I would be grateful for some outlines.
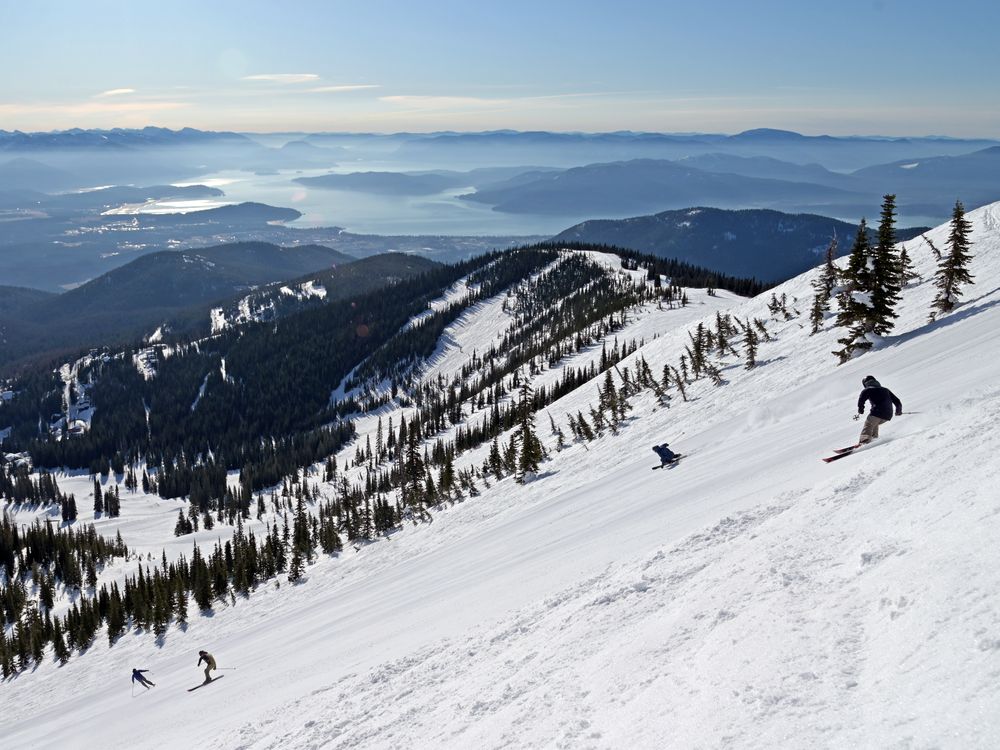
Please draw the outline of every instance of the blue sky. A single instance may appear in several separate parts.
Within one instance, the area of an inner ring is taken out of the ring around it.
[[[807,0],[660,1],[382,0],[273,1],[63,2],[0,0],[0,129],[45,130],[79,127],[183,126],[251,131],[410,131],[499,129],[700,131],[734,132],[757,127],[786,128],[806,133],[975,136],[1000,137],[1000,42],[1000,3],[980,1],[858,0],[818,3]]]

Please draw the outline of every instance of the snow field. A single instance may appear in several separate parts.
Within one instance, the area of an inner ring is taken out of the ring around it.
[[[129,633],[111,650],[102,640],[60,669],[51,662],[0,686],[0,731],[4,747],[127,747],[200,748],[803,747],[990,748],[1000,746],[1000,531],[998,438],[1000,346],[1000,204],[971,212],[975,282],[954,314],[927,325],[933,261],[924,242],[907,243],[924,281],[905,291],[896,331],[882,348],[838,368],[834,365],[835,330],[808,337],[809,273],[774,290],[798,298],[799,319],[768,324],[776,340],[761,346],[755,371],[732,359],[724,388],[702,381],[688,390],[692,401],[657,409],[649,392],[633,400],[632,419],[620,433],[554,452],[537,480],[521,486],[504,479],[478,497],[434,512],[434,521],[310,567],[304,585],[267,584],[249,598],[171,630],[162,641]],[[849,421],[865,374],[874,374],[903,400],[904,416],[885,425],[880,441],[846,460],[825,466],[818,458],[855,440],[861,424]],[[683,311],[645,310],[629,327],[665,327],[640,350],[658,376],[664,362],[675,363],[697,319],[695,304]],[[169,540],[177,510],[132,511],[123,495],[122,535],[153,545]],[[181,690],[199,682],[198,648],[212,651],[222,667],[236,666],[224,682],[189,695]],[[767,296],[749,301],[705,297],[706,323],[719,303],[741,318],[766,317]],[[157,687],[124,706],[130,667],[150,667]],[[676,468],[654,472],[650,445],[665,440],[688,457]],[[549,407],[558,420],[597,399],[593,383]],[[928,234],[943,249],[947,227]],[[538,432],[552,449],[544,418]]]

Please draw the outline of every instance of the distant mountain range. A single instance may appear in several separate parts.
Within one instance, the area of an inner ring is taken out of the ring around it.
[[[1000,196],[1000,146],[993,146],[971,153],[954,156],[943,156],[911,159],[864,168],[853,173],[851,177],[869,184],[889,186],[910,203],[939,201],[943,193],[962,200],[969,209],[997,200]]]
[[[794,204],[826,204],[851,201],[855,197],[847,191],[822,185],[706,171],[690,167],[678,162],[642,159],[632,161],[590,165],[542,175],[531,181],[494,185],[464,196],[468,200],[492,205],[495,210],[516,213],[619,215],[623,212],[637,212],[698,204],[728,207],[755,207]]]
[[[632,132],[592,133],[563,133],[504,131],[430,134],[401,139],[395,156],[426,162],[430,160],[477,164],[530,163],[561,166],[642,158],[674,160],[705,153],[723,153],[740,156],[767,156],[800,164],[816,163],[835,171],[849,171],[879,163],[929,156],[957,155],[1000,144],[997,140],[981,139],[858,137],[808,136],[789,131],[769,129],[755,129],[732,135],[692,133],[678,134]]]
[[[533,180],[555,169],[538,167],[497,167],[475,169],[467,171],[441,170],[418,172],[357,172],[296,178],[295,182],[311,187],[352,191],[385,195],[416,196],[440,193],[448,189],[486,186],[502,181],[517,184]]]
[[[59,131],[28,133],[17,131],[0,131],[0,151],[14,152],[56,150],[102,150],[137,149],[229,143],[253,144],[246,136],[231,132],[204,131],[192,128],[184,128],[177,130],[151,126],[140,129],[115,128],[106,130],[77,128]]]
[[[847,254],[857,231],[857,226],[827,217],[808,214],[788,214],[770,210],[724,210],[713,208],[690,208],[620,220],[594,220],[581,223],[556,235],[553,241],[582,242],[619,246],[684,261],[736,276],[751,277],[770,283],[783,281],[819,264],[831,240],[836,237],[839,244],[837,256]],[[923,227],[897,229],[897,241],[904,241],[927,231]]]
[[[834,173],[817,164],[802,165],[767,157],[744,157],[714,153],[685,158],[677,161],[644,159],[596,164],[533,175],[520,175],[516,180],[488,185],[462,198],[491,205],[495,210],[512,213],[578,215],[582,212],[618,218],[628,214],[679,208],[696,204],[725,208],[768,208],[798,212],[806,211],[845,216],[860,216],[874,212],[884,192],[896,193],[901,213],[938,215],[960,197],[969,209],[1000,199],[1000,145],[966,154],[913,160],[873,166],[848,174]]]

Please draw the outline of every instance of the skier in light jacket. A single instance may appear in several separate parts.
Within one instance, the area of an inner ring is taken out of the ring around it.
[[[213,656],[206,651],[202,650],[198,652],[200,656],[198,663],[199,667],[204,659],[206,664],[205,673],[205,683],[212,681],[212,678],[210,672],[217,669],[216,661]]]

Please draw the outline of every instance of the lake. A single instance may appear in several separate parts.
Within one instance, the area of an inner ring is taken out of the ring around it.
[[[263,174],[233,170],[195,176],[177,185],[202,184],[224,190],[224,198],[185,201],[167,200],[125,205],[108,211],[115,214],[186,212],[223,205],[250,201],[297,209],[304,216],[286,225],[290,227],[311,227],[339,226],[353,233],[392,235],[552,235],[592,216],[545,216],[510,214],[493,211],[483,204],[462,200],[458,196],[472,191],[472,187],[447,190],[439,194],[419,196],[399,196],[314,188],[294,182],[294,178],[363,170],[379,171],[379,166],[364,164],[331,169],[285,170]],[[387,164],[380,169],[392,169]]]

